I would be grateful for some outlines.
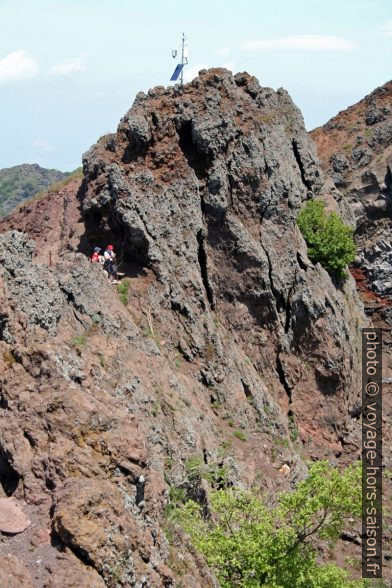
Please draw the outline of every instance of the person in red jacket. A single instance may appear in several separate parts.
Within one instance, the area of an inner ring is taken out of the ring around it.
[[[90,261],[93,263],[97,263],[95,262],[102,263],[102,257],[100,254],[101,250],[102,249],[98,247],[94,247],[94,249],[93,253],[90,258]]]

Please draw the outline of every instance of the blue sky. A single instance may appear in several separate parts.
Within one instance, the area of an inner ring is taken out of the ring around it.
[[[54,0],[0,0],[0,168],[28,162],[70,171],[80,165],[82,155],[101,135],[115,130],[120,119],[130,107],[137,92],[158,85],[167,85],[175,63],[171,56],[171,49],[179,46],[182,31],[187,35],[189,48],[188,79],[202,67],[225,66],[234,71],[247,71],[257,77],[262,85],[276,88],[284,86],[301,109],[308,129],[324,123],[335,114],[392,78],[392,21],[391,0],[201,0],[191,3],[177,0]]]

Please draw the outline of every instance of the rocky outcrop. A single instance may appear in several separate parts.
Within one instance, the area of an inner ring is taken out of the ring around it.
[[[14,534],[23,532],[30,525],[30,521],[23,511],[22,506],[12,497],[7,498],[0,498],[0,531],[4,533],[9,533]]]
[[[8,253],[7,259],[2,258],[2,322],[3,328],[0,371],[1,411],[0,473],[3,490],[6,495],[22,498],[35,509],[35,515],[52,528],[53,550],[69,548],[86,565],[97,570],[110,586],[114,577],[131,579],[136,574],[147,577],[152,585],[160,585],[159,574],[170,577],[158,555],[161,539],[158,530],[154,535],[155,552],[153,565],[148,563],[152,557],[152,539],[145,529],[146,519],[163,499],[165,487],[155,483],[155,494],[150,501],[143,517],[135,501],[138,480],[147,464],[143,435],[139,432],[136,418],[120,399],[119,382],[114,364],[107,375],[103,366],[110,362],[110,351],[107,345],[101,350],[106,334],[113,334],[116,349],[114,362],[118,366],[124,347],[137,337],[136,328],[120,301],[113,300],[113,291],[100,268],[92,267],[82,254],[68,262],[65,258],[55,270],[31,263],[32,243],[19,233],[11,231],[0,238],[1,245]],[[83,347],[91,348],[91,365],[85,363]],[[78,574],[82,577],[85,572],[83,568],[73,574],[76,586]],[[53,554],[53,565],[55,575],[58,563]],[[108,511],[107,524],[102,517],[102,511]],[[85,510],[88,503],[92,511]]]
[[[32,579],[26,567],[15,557],[11,555],[0,556],[0,580],[1,584],[10,588],[32,588]]]
[[[210,70],[183,88],[168,89],[156,88],[147,95],[139,94],[134,105],[121,122],[116,135],[103,138],[84,157],[86,188],[82,203],[88,237],[107,236],[114,241],[126,260],[137,261],[141,270],[151,266],[158,281],[150,295],[150,304],[161,321],[165,337],[187,342],[186,359],[204,361],[208,350],[211,357],[201,371],[201,377],[208,386],[225,389],[226,374],[237,371],[238,386],[248,389],[249,396],[263,385],[251,381],[252,375],[270,383],[270,394],[284,411],[297,415],[304,438],[317,439],[316,428],[337,447],[345,426],[339,417],[338,403],[345,402],[346,414],[357,411],[356,372],[349,363],[354,360],[361,310],[348,310],[345,296],[356,298],[353,282],[349,280],[342,291],[337,289],[325,271],[310,264],[306,256],[306,247],[294,220],[303,201],[319,193],[323,183],[313,146],[304,129],[301,115],[285,91],[261,88],[255,79],[245,73],[234,76],[223,70]],[[245,352],[253,369],[246,369],[242,375],[235,344]],[[214,322],[217,316],[232,339],[228,345]]]
[[[4,495],[26,500],[30,519],[50,531],[50,544],[43,547],[48,564],[33,581],[52,586],[57,573],[64,586],[75,583],[106,586],[170,586],[181,581],[184,586],[217,586],[217,582],[183,537],[167,534],[165,510],[176,488],[206,505],[209,485],[221,486],[224,480],[239,486],[261,485],[268,495],[289,487],[307,472],[302,456],[325,457],[345,463],[359,453],[359,329],[365,320],[352,278],[337,285],[322,267],[311,264],[295,218],[304,200],[326,191],[313,144],[305,132],[301,115],[285,91],[261,88],[254,77],[217,70],[204,71],[189,85],[139,94],[134,105],[121,121],[117,133],[100,139],[85,156],[83,189],[70,194],[70,210],[79,210],[83,221],[70,241],[67,229],[56,237],[58,262],[49,267],[46,257],[34,258],[34,243],[17,230],[0,234],[0,417],[3,433],[0,443],[0,479]],[[81,253],[113,241],[129,288],[120,295],[101,271]],[[0,553],[10,553],[11,539],[0,545]],[[197,466],[189,476],[189,461]]]
[[[390,81],[367,96],[357,104],[340,113],[323,126],[311,132],[311,136],[315,140],[325,173],[329,173],[335,185],[330,189],[342,213],[355,229],[355,237],[358,247],[358,256],[350,269],[355,280],[367,314],[375,327],[383,328],[383,442],[386,449],[384,453],[384,464],[387,472],[391,466],[392,431],[390,425],[392,421],[392,340],[391,336],[392,314],[392,248],[391,243],[392,213],[392,82]],[[388,498],[391,493],[391,482],[385,479],[384,494]],[[391,538],[386,530],[384,538],[385,550],[389,549]],[[385,529],[390,525],[390,517],[386,512]],[[389,570],[385,572],[386,583],[391,582]]]
[[[317,145],[319,155],[323,162],[323,167],[331,175],[336,187],[341,191],[341,198],[353,224],[356,229],[356,238],[359,248],[358,258],[353,269],[360,288],[367,312],[378,325],[390,328],[392,318],[392,250],[390,245],[392,192],[392,82],[389,82],[367,96],[357,104],[340,113],[323,126],[314,130],[311,134]]]

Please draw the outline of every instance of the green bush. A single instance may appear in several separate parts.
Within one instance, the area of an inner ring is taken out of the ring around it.
[[[119,294],[120,301],[126,306],[128,303],[129,294],[129,290],[131,285],[131,283],[130,279],[123,279],[121,283],[117,285],[117,290]]]
[[[308,245],[308,254],[311,261],[315,263],[320,262],[323,267],[328,271],[334,273],[341,278],[346,277],[345,267],[354,260],[356,253],[356,247],[353,238],[353,232],[352,228],[344,224],[341,218],[334,212],[327,214],[325,211],[325,202],[318,200],[310,200],[300,212],[297,219],[298,225]]]
[[[359,466],[350,466],[342,473],[323,460],[312,465],[307,478],[298,483],[294,491],[281,493],[275,507],[267,506],[256,492],[230,488],[211,491],[209,497],[210,517],[203,516],[203,507],[191,500],[173,511],[172,517],[188,533],[193,544],[204,556],[207,563],[215,572],[222,588],[256,588],[263,586],[270,588],[350,588],[366,586],[364,582],[350,580],[347,572],[333,564],[318,565],[315,540],[326,539],[333,545],[339,537],[342,530],[350,527],[350,521],[359,521],[361,513],[361,475]]]
[[[85,335],[82,335],[75,337],[72,342],[73,347],[82,348],[86,345],[87,340]]]
[[[244,432],[239,430],[237,430],[233,433],[235,437],[244,442],[247,440],[246,436]]]

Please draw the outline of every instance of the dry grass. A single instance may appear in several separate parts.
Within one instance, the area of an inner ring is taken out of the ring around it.
[[[16,361],[14,356],[12,352],[10,351],[5,351],[3,354],[3,360],[7,367],[10,368]]]

